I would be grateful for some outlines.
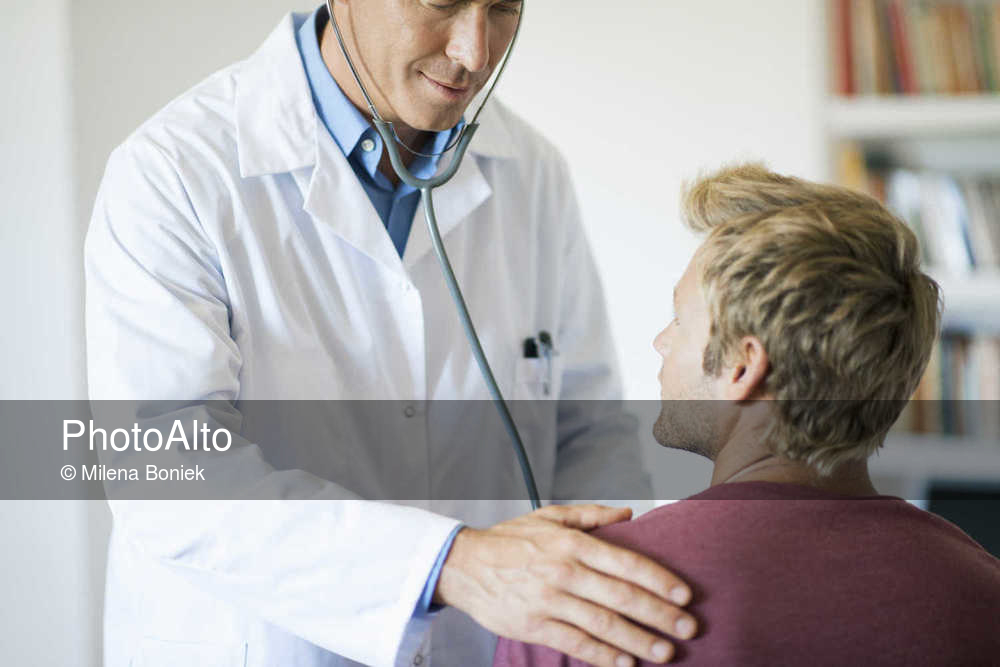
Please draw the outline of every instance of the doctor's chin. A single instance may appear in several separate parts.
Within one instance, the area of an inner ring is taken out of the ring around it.
[[[0,665],[78,667],[538,667],[944,665],[1000,664],[1000,0],[818,0],[556,3],[533,0],[334,0],[176,3],[12,2],[1,29],[0,66],[10,84],[3,106],[0,381]]]

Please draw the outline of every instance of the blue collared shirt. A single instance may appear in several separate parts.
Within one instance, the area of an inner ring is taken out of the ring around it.
[[[321,6],[303,24],[297,34],[297,40],[318,115],[346,157],[387,230],[400,257],[403,256],[416,210],[420,201],[420,192],[402,182],[394,187],[378,169],[383,149],[382,138],[368,120],[347,98],[328,69],[321,55],[319,35],[329,20],[326,6]],[[461,127],[461,123],[450,130],[436,133],[424,147],[414,149],[429,154],[441,153]],[[417,178],[430,178],[436,173],[439,157],[416,156],[409,168]]]
[[[386,228],[399,255],[403,256],[413,219],[420,200],[420,192],[401,182],[394,188],[390,182],[378,169],[383,147],[381,136],[344,94],[326,66],[321,54],[318,30],[325,27],[329,19],[326,7],[321,5],[303,24],[297,34],[297,41],[319,117],[346,157]],[[425,614],[432,610],[432,598],[445,560],[458,533],[464,526],[459,525],[454,529],[440,552],[426,583],[415,613]],[[409,168],[417,178],[429,178],[436,173],[439,157],[417,156]],[[421,151],[428,154],[440,154],[461,128],[462,123],[451,130],[438,132]]]

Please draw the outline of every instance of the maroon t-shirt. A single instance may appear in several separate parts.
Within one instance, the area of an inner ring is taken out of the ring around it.
[[[652,557],[688,581],[696,592],[690,609],[700,622],[699,636],[689,642],[677,641],[676,665],[804,665],[808,667],[857,665],[928,666],[1000,665],[1000,563],[955,526],[900,499],[888,497],[848,498],[801,486],[757,482],[720,485],[684,501],[654,510],[631,522],[614,525],[595,532],[598,537]],[[550,667],[583,665],[549,649],[500,640],[493,666]]]

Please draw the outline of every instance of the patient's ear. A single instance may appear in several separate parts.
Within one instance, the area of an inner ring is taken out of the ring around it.
[[[761,341],[756,336],[746,336],[740,341],[738,350],[734,352],[723,372],[724,385],[722,389],[725,399],[733,402],[737,402],[767,398],[763,387],[769,370],[769,359],[766,351]]]

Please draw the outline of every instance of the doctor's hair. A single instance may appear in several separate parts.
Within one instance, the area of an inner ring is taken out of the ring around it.
[[[700,250],[702,265],[701,281],[711,320],[711,330],[702,365],[707,375],[718,376],[745,335],[760,339],[770,363],[763,390],[775,400],[775,416],[767,436],[777,456],[806,463],[822,474],[829,474],[845,463],[867,459],[878,449],[920,381],[940,329],[942,304],[939,286],[920,269],[920,245],[913,231],[874,198],[852,190],[779,175],[756,163],[727,167],[684,188],[682,209],[686,225],[707,236]]]

